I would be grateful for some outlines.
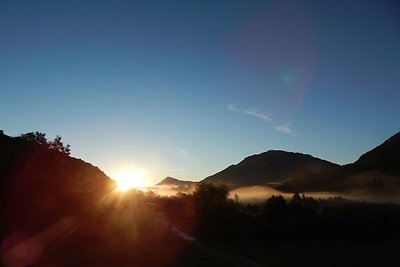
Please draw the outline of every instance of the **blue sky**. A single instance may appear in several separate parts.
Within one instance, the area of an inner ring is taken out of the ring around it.
[[[182,179],[199,180],[243,159],[247,156],[273,149],[302,152],[341,164],[353,162],[363,153],[379,144],[399,130],[400,101],[400,8],[396,1],[121,1],[30,1],[0,0],[0,128],[12,136],[31,131],[44,131],[50,139],[59,133],[71,147],[73,156],[92,163],[111,175],[119,169],[131,166],[145,170],[151,182],[156,182],[168,175]]]

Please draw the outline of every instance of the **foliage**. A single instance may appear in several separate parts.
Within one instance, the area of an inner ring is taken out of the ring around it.
[[[48,141],[45,133],[42,133],[37,131],[35,132],[31,132],[23,134],[20,135],[21,140],[22,139],[36,144],[49,146],[48,147],[48,148],[62,153],[68,155],[70,155],[70,145],[68,144],[65,146],[61,140],[62,138],[61,136],[57,135],[53,141]]]
[[[48,143],[45,133],[42,133],[37,131],[35,132],[29,132],[21,135],[20,137],[25,140],[31,142],[43,145]]]
[[[70,155],[70,146],[68,143],[67,146],[64,146],[63,142],[61,141],[62,137],[58,135],[57,135],[55,139],[51,142],[49,142],[49,148],[60,152],[65,154]]]
[[[201,238],[224,240],[251,240],[290,239],[305,239],[330,240],[335,239],[363,241],[367,240],[400,239],[400,233],[397,229],[397,225],[400,224],[400,206],[393,204],[381,204],[349,201],[338,197],[326,199],[316,199],[304,195],[294,194],[292,198],[286,199],[280,195],[271,197],[261,204],[243,205],[228,197],[228,190],[224,187],[218,186],[208,183],[199,183],[192,194],[181,194],[174,197],[165,198],[159,197],[160,203],[164,203],[161,210],[166,213],[171,223],[181,229],[187,229],[188,224],[195,227],[191,234]]]
[[[198,212],[210,214],[218,212],[220,209],[228,204],[228,199],[227,199],[229,192],[226,186],[215,186],[210,183],[198,183],[193,193],[193,198],[195,202]]]
[[[265,222],[268,222],[269,225],[275,225],[273,226],[279,225],[283,221],[287,220],[288,214],[288,205],[285,199],[280,195],[278,196],[273,196],[269,199],[263,204],[261,209],[262,211],[262,217]]]

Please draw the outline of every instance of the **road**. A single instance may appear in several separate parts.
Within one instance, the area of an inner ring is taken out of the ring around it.
[[[212,256],[222,260],[234,266],[239,267],[265,267],[265,265],[260,264],[240,255],[231,252],[221,246],[217,246],[208,244],[203,242],[192,236],[180,230],[176,227],[170,225],[164,215],[160,213],[157,216],[157,220],[160,224],[164,226],[164,227],[169,226],[171,233],[184,240],[192,243],[199,249],[203,251]]]
[[[171,225],[165,218],[164,214],[147,213],[138,209],[133,213],[123,209],[115,209],[114,205],[102,206],[101,212],[93,211],[82,217],[65,217],[54,223],[43,230],[27,238],[11,240],[8,251],[3,248],[2,259],[2,266],[11,267],[38,266],[42,267],[49,266],[77,267],[90,266],[108,266],[131,267],[137,266],[156,267],[216,266],[257,267],[264,266],[249,259],[228,251],[226,248],[205,243]]]

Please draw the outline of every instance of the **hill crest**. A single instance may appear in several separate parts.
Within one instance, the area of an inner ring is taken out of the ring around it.
[[[163,180],[156,184],[156,186],[180,186],[178,187],[187,186],[185,187],[192,186],[193,186],[198,183],[197,182],[181,180],[169,176],[163,179]]]
[[[298,177],[302,177],[312,175],[317,175],[328,169],[332,170],[339,167],[339,165],[312,156],[308,154],[304,154],[295,152],[288,152],[280,150],[271,150],[269,151],[247,157],[237,164],[232,165],[221,171],[204,179],[203,182],[208,182],[216,184],[225,184],[231,189],[244,186],[263,185],[280,184],[291,178]]]

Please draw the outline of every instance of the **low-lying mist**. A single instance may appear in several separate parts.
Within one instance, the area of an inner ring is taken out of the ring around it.
[[[163,196],[168,197],[173,196],[179,193],[188,193],[186,194],[192,193],[195,187],[183,187],[166,185],[163,185],[159,186],[149,187],[148,186],[147,191],[152,191],[161,196]]]
[[[400,203],[400,196],[398,195],[376,194],[362,190],[356,190],[358,191],[344,192],[299,192],[306,196],[311,197],[317,199],[325,199],[337,197],[341,197],[350,200],[355,201],[378,202],[385,202]],[[239,201],[243,203],[257,203],[262,202],[274,196],[281,195],[285,198],[291,198],[293,195],[293,193],[283,192],[268,186],[249,186],[247,187],[241,187],[230,191],[230,197],[234,199],[235,194],[239,197]]]
[[[400,196],[395,194],[381,194],[370,192],[363,190],[356,190],[349,192],[299,192],[300,194],[317,199],[325,199],[337,197],[341,197],[348,200],[357,201],[376,202],[374,203],[388,202],[400,204]],[[244,203],[260,203],[274,196],[280,195],[288,199],[292,198],[294,193],[284,192],[269,186],[246,186],[229,191],[229,197],[234,199],[236,194],[239,198],[239,202]],[[152,191],[161,196],[169,197],[180,193],[184,193],[188,194],[192,193],[195,187],[184,187],[163,185],[163,186],[150,187],[145,191]]]
[[[293,194],[289,193],[285,193],[268,186],[249,186],[245,187],[241,187],[230,191],[229,196],[230,198],[234,198],[236,194],[239,198],[240,203],[241,202],[248,203],[255,203],[262,202],[274,195],[277,196],[277,195],[281,195],[286,198],[290,198]]]

